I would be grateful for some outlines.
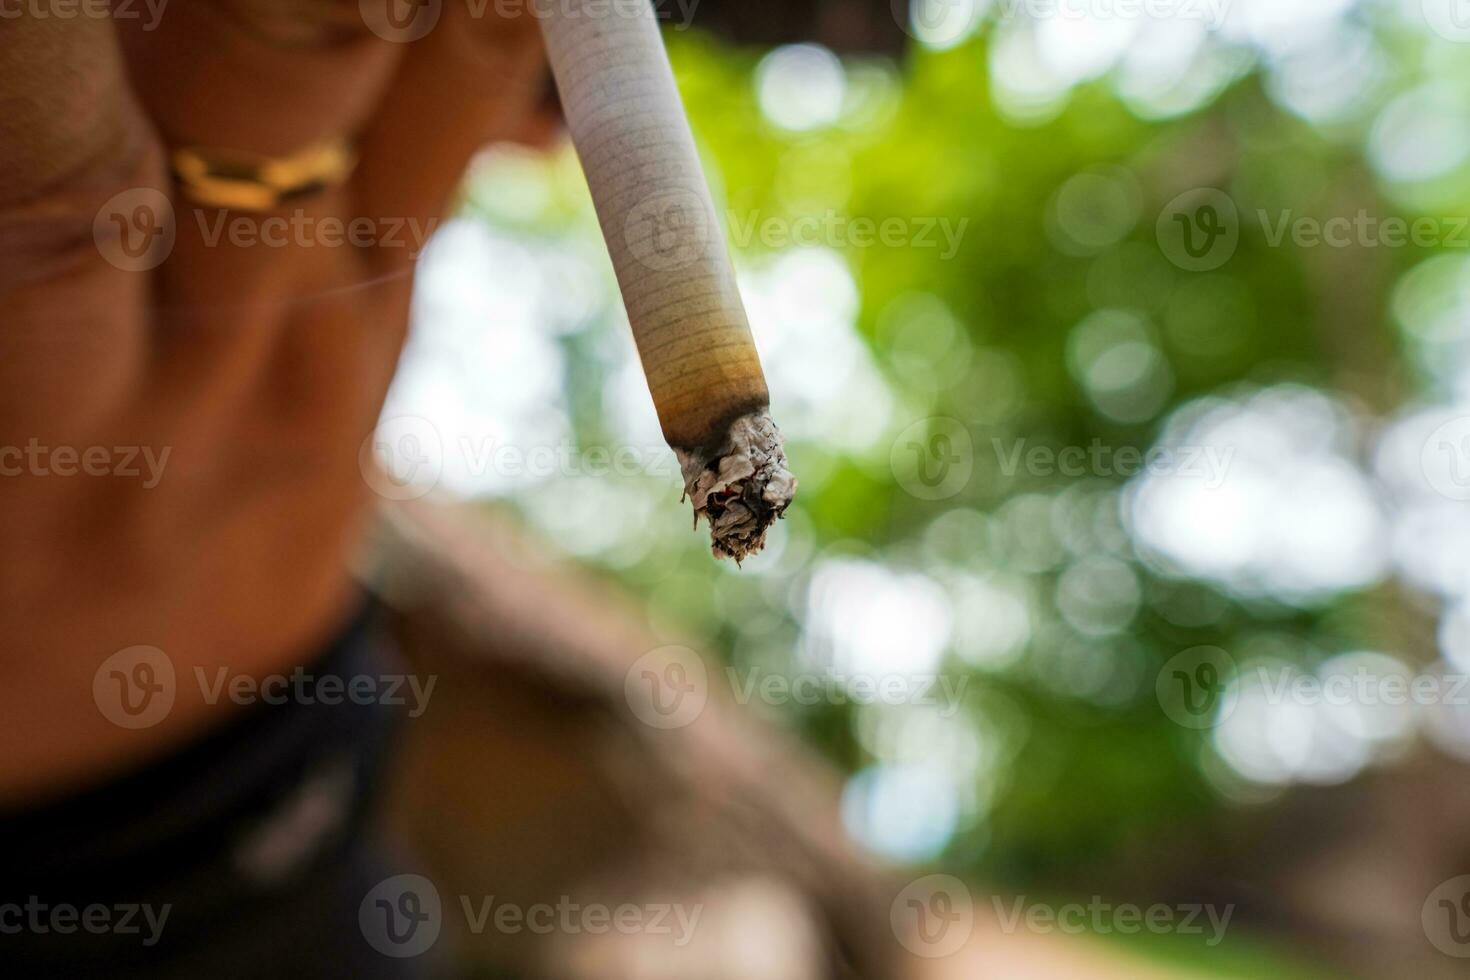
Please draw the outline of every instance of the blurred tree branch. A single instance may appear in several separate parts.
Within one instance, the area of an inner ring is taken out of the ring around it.
[[[907,12],[908,2],[893,3],[888,0],[741,0],[728,3],[698,3],[694,19],[695,25],[713,31],[738,44],[766,46],[804,42],[820,43],[840,53],[901,54],[907,37],[898,15]]]

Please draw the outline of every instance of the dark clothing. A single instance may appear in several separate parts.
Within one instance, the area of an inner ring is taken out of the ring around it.
[[[127,778],[42,808],[0,815],[0,975],[11,978],[45,977],[187,978],[191,980],[428,977],[429,957],[393,959],[366,942],[358,910],[376,884],[405,870],[378,853],[365,829],[397,717],[407,709],[361,698],[289,697],[279,704],[253,703],[226,727]],[[369,604],[304,672],[310,679],[401,676],[404,670],[388,647],[377,610]]]

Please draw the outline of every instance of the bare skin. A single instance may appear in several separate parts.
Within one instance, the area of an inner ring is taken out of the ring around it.
[[[185,742],[238,709],[227,697],[208,704],[195,671],[264,677],[310,662],[356,601],[347,565],[374,499],[359,467],[359,450],[373,428],[405,335],[413,266],[406,249],[210,243],[209,230],[224,212],[197,208],[171,188],[166,173],[166,149],[193,144],[284,156],[326,136],[352,137],[362,160],[348,184],[282,207],[276,214],[430,222],[444,213],[468,158],[486,142],[535,134],[544,69],[533,17],[474,16],[458,1],[445,2],[437,27],[415,44],[390,43],[364,27],[357,0],[195,0],[167,7],[152,31],[143,20],[22,17],[0,25],[0,480],[0,806],[30,804],[127,771]],[[177,672],[176,702],[161,723],[133,731],[109,722],[93,699],[93,677],[109,655],[140,644],[164,650]],[[118,269],[94,235],[93,220],[114,194],[147,185],[172,193],[177,240],[166,262],[147,273]],[[110,468],[123,470],[119,447],[138,447],[133,475],[86,475],[65,453],[23,462],[5,449],[109,449]],[[167,462],[151,482],[144,452]]]

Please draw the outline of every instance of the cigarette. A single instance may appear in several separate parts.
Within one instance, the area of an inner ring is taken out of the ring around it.
[[[797,482],[788,469],[783,440],[769,413],[769,393],[725,243],[651,3],[647,0],[559,0],[538,14],[569,128],[590,188],[664,435],[678,458],[696,518],[709,520],[715,556],[741,559],[760,550],[769,529],[791,503]]]

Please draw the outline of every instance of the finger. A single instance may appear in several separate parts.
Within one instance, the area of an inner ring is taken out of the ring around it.
[[[200,0],[171,6],[152,28],[140,19],[121,28],[133,83],[169,149],[196,147],[274,157],[288,156],[327,138],[351,139],[372,115],[403,54],[403,48],[374,35],[361,20],[355,0]],[[177,243],[160,273],[160,300],[170,395],[185,400],[202,429],[259,395],[296,321],[315,317],[303,307],[361,282],[367,274],[358,252],[322,230],[348,223],[357,211],[349,186],[337,186],[260,214],[197,206],[181,194],[177,201]],[[343,319],[340,309],[328,309],[325,315]],[[207,373],[209,384],[198,383],[199,372]]]
[[[146,339],[141,318],[147,279],[110,263],[121,230],[97,219],[108,200],[128,189],[165,186],[161,158],[129,90],[111,22],[106,18],[20,18],[6,20],[0,32],[0,280],[0,418],[4,419],[4,438],[27,438],[88,424],[113,411],[119,398],[137,385]]]
[[[517,17],[497,14],[493,5],[477,14],[462,0],[446,2],[435,28],[412,45],[379,111],[363,138],[363,158],[356,181],[368,212],[396,215],[427,226],[444,213],[471,156],[488,142],[521,138],[535,129],[537,112],[545,109],[550,80],[536,20],[523,10]],[[391,263],[406,256],[384,252],[380,258]]]
[[[346,0],[199,0],[170,8],[151,31],[142,20],[127,23],[122,32],[133,84],[168,148],[197,147],[285,158],[327,138],[351,138],[372,114],[403,53],[402,48],[372,34],[357,15],[357,3]],[[342,248],[321,247],[317,233],[327,219],[346,220],[355,210],[347,189],[341,185],[260,215],[224,214],[215,208],[196,207],[181,195],[177,247],[164,271],[164,306],[176,308],[284,305],[295,295],[323,293],[350,281],[357,269]],[[271,239],[267,218],[300,217],[289,234]]]
[[[140,19],[119,22],[135,89],[168,147],[199,145],[277,156],[291,153],[324,137],[354,134],[373,112],[404,50],[374,35],[359,18],[357,3],[344,0],[199,0],[170,7],[154,24]]]
[[[74,20],[24,18],[7,22],[0,36],[0,83],[6,111],[0,114],[0,206],[33,196],[62,176],[79,170],[122,142],[128,100],[110,23],[93,17]]]

